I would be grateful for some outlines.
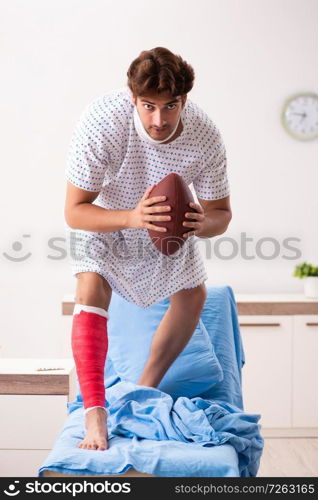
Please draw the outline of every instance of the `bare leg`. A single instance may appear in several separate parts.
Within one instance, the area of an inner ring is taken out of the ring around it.
[[[172,363],[184,348],[190,339],[197,325],[207,294],[205,285],[202,284],[195,288],[182,290],[178,292],[170,297],[170,305],[166,313],[162,319],[156,331],[152,341],[150,356],[144,368],[138,384],[153,387],[157,386]]]
[[[76,299],[76,303],[91,306],[99,307],[108,310],[112,291],[107,281],[99,274],[92,272],[84,272],[76,275],[77,279]],[[87,430],[87,433],[84,439],[78,446],[79,448],[95,450],[104,450],[108,448],[107,435],[107,418],[106,411],[101,408],[95,408],[86,413],[85,419],[85,426]]]

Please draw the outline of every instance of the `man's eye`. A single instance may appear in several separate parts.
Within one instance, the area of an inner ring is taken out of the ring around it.
[[[148,110],[152,110],[153,108],[153,106],[148,104],[144,104],[145,109]],[[170,110],[172,110],[176,108],[176,104],[171,104],[166,107]]]

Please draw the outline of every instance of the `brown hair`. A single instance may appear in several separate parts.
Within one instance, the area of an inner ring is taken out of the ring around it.
[[[127,72],[128,80],[127,84],[134,96],[140,96],[154,91],[159,93],[168,91],[174,97],[188,93],[192,89],[195,76],[193,68],[178,55],[176,55],[164,47],[157,47],[153,49],[142,51],[138,57],[132,62]]]

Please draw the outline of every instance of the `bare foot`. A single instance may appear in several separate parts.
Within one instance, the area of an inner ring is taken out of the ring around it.
[[[87,431],[86,435],[84,439],[77,447],[84,449],[97,450],[104,450],[108,449],[108,445],[107,424],[107,415],[105,410],[101,408],[94,408],[88,412],[85,416],[85,424]]]

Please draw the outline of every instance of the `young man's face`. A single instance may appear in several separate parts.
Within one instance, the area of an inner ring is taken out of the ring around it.
[[[155,92],[153,93],[147,93],[146,95],[138,96],[132,96],[132,101],[136,106],[143,126],[147,132],[153,139],[162,140],[170,135],[176,126],[187,99],[187,95],[173,97],[167,92],[159,94]]]

